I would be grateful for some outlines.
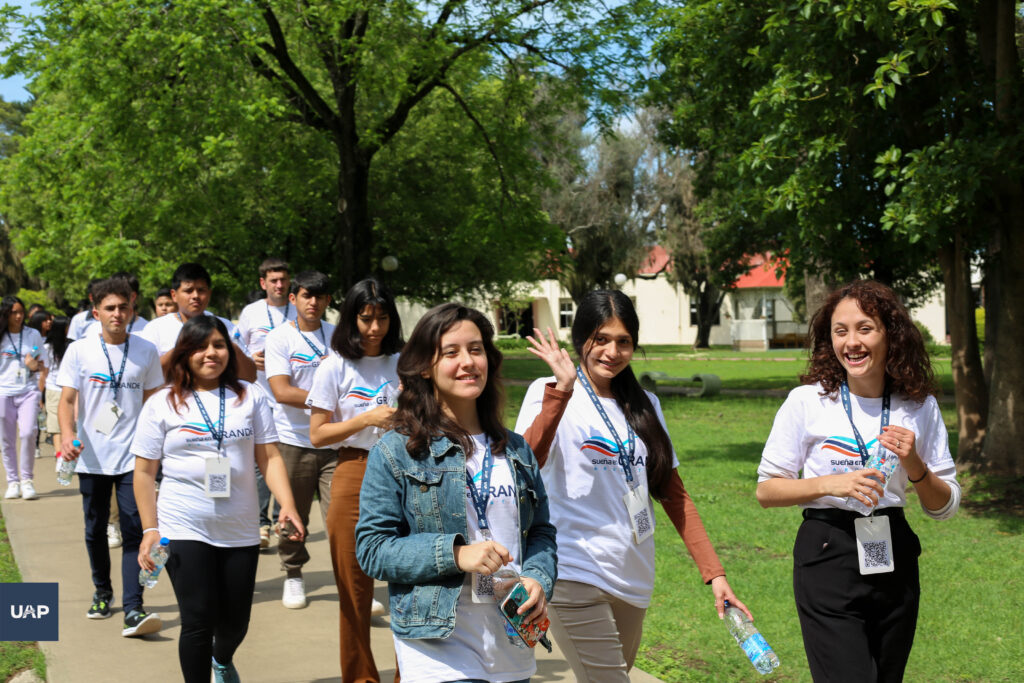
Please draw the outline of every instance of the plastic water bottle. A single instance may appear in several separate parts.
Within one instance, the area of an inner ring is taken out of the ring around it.
[[[157,584],[159,575],[166,563],[169,556],[169,538],[162,537],[159,543],[151,548],[150,556],[156,567],[151,571],[144,569],[140,569],[139,576],[139,583],[146,588],[152,588]]]
[[[30,353],[32,358],[34,359],[38,359],[40,355],[40,351],[38,346],[33,346]]]
[[[58,484],[65,487],[70,485],[72,480],[72,475],[74,474],[77,462],[73,459],[64,458],[62,454],[58,452],[57,455],[60,459],[60,465],[57,474],[57,478]],[[77,439],[73,441],[74,448],[81,448],[81,441]]]
[[[883,477],[879,482],[884,490],[886,484],[899,462],[899,457],[880,446],[869,458],[865,468],[875,469],[882,473]],[[865,516],[870,515],[873,509],[854,496],[851,496],[846,499],[847,506]],[[876,477],[871,478],[878,481]]]
[[[762,674],[768,674],[780,665],[778,657],[745,613],[739,609],[725,602],[725,620],[732,635],[748,657],[756,670]]]

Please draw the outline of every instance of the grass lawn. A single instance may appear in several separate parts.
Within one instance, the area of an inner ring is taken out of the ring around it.
[[[668,395],[660,397],[680,461],[682,479],[696,502],[736,593],[751,609],[763,634],[779,655],[782,665],[770,678],[756,673],[717,617],[710,588],[703,586],[690,556],[661,508],[657,506],[657,579],[637,666],[668,681],[811,681],[792,594],[792,545],[801,519],[797,508],[763,510],[755,500],[756,471],[780,398],[721,396],[707,400]],[[1024,681],[1024,617],[1020,616],[1024,591],[1024,521],[1021,484],[1008,488],[963,476],[969,494],[955,518],[939,523],[924,516],[912,492],[906,513],[924,548],[920,561],[923,592],[915,644],[905,676],[906,681]],[[737,368],[730,377],[743,388],[793,387],[799,364],[768,362],[689,361],[720,364],[726,369]],[[512,359],[505,375],[531,379],[543,373],[543,365],[527,375],[533,361]],[[526,388],[508,386],[508,424],[513,423]],[[955,445],[955,413],[951,405],[943,411]],[[1009,490],[1015,505],[1006,505],[998,493]],[[650,363],[661,370],[674,360]],[[754,378],[743,383],[743,372]]]
[[[45,658],[35,642],[0,641],[0,680],[6,680],[14,674],[28,668],[34,668],[41,678],[45,681]],[[0,582],[6,583],[21,582],[21,576],[14,559],[2,515],[0,515]]]

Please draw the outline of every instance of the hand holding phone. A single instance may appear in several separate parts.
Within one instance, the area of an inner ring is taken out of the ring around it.
[[[550,623],[547,617],[530,622],[526,621],[529,615],[529,611],[520,615],[519,610],[530,598],[528,591],[521,583],[517,583],[500,604],[500,610],[501,614],[523,640],[527,646],[532,648],[543,639]]]

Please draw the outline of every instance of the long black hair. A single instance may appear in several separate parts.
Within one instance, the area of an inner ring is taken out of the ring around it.
[[[49,344],[58,365],[62,360],[68,345],[67,330],[69,326],[70,318],[63,316],[57,316],[53,318],[50,329],[45,338],[45,342]]]
[[[672,470],[673,451],[670,438],[659,420],[653,405],[639,383],[629,364],[611,380],[611,390],[628,423],[648,449],[647,469],[650,492],[656,499],[662,499],[666,493]],[[589,293],[580,301],[571,331],[572,343],[581,364],[585,365],[587,346],[602,326],[612,319],[620,320],[632,339],[633,349],[638,348],[639,320],[632,301],[619,290],[597,290]]]
[[[401,324],[394,297],[391,292],[384,284],[373,278],[369,278],[356,283],[348,292],[343,303],[338,324],[331,338],[331,346],[339,355],[348,360],[357,360],[365,356],[357,323],[358,315],[367,307],[381,306],[389,317],[389,328],[381,343],[381,354],[391,355],[402,350],[403,344]]]
[[[219,332],[223,337],[228,347],[228,360],[225,368],[220,376],[221,383],[232,389],[236,394],[238,403],[244,398],[245,389],[238,377],[237,364],[233,350],[231,338],[224,323],[216,316],[196,315],[188,320],[182,327],[165,371],[165,379],[170,388],[168,400],[177,413],[185,405],[186,393],[194,389],[195,381],[190,364],[191,355],[205,347],[209,338],[215,332]]]
[[[466,431],[444,413],[436,396],[431,371],[439,360],[443,335],[461,321],[474,323],[480,331],[488,366],[487,380],[482,393],[476,400],[478,417],[485,434],[491,439],[493,453],[505,452],[507,433],[503,423],[504,396],[500,380],[502,354],[493,344],[494,329],[489,320],[479,311],[454,303],[445,303],[430,309],[416,325],[399,358],[397,370],[402,386],[396,411],[392,417],[392,428],[409,437],[406,447],[412,457],[425,457],[432,437],[442,434],[460,445],[465,453],[471,453],[471,437]]]
[[[24,312],[25,308],[23,301],[19,298],[13,295],[4,296],[0,303],[0,335],[8,331],[9,317],[15,304],[20,304]],[[23,318],[22,325],[24,329],[25,320]]]

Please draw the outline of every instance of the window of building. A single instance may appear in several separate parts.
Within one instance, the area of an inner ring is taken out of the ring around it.
[[[572,327],[574,316],[574,305],[572,299],[561,299],[559,305],[559,327],[564,329]]]
[[[698,322],[697,313],[697,301],[691,301],[690,306],[690,326],[697,326]],[[721,307],[716,311],[711,325],[720,325],[720,315]]]

